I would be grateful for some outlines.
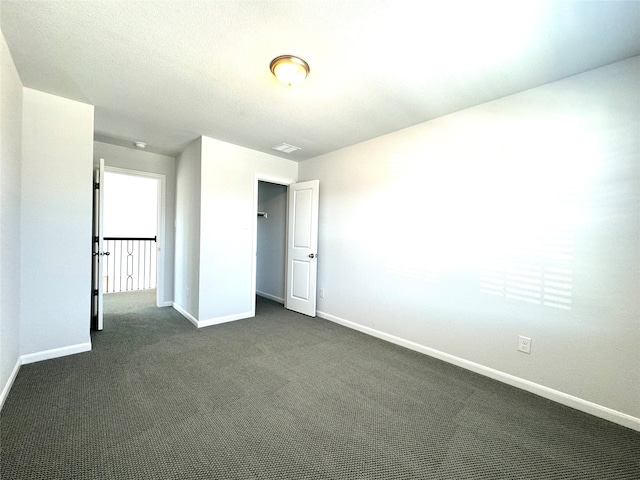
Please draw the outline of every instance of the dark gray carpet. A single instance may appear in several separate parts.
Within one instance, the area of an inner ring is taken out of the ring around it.
[[[324,321],[295,314],[268,300],[258,299],[258,317],[197,330],[171,308],[158,309],[153,306],[153,294],[136,292],[106,295],[105,330],[93,336],[93,352],[22,366],[1,415],[1,480],[36,479],[389,479],[640,479],[640,434],[425,356]]]

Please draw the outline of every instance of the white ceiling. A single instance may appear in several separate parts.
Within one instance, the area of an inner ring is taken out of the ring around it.
[[[24,86],[95,105],[95,133],[98,140],[130,146],[135,139],[147,142],[150,150],[176,156],[193,138],[203,135],[294,160],[303,160],[465,108],[640,54],[640,1],[473,1],[335,0],[49,1],[0,1],[1,26]],[[278,84],[269,71],[269,61],[281,54],[296,54],[310,63],[311,73],[304,85],[293,89]],[[270,149],[284,141],[302,149],[289,155]]]

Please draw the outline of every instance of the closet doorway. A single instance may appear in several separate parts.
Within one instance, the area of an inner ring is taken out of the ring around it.
[[[256,263],[256,294],[283,304],[285,303],[286,239],[287,217],[287,185],[260,180],[258,182]]]

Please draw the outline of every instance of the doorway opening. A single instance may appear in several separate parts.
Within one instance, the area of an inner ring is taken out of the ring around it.
[[[319,181],[315,180],[293,183],[256,175],[254,190],[254,217],[256,222],[254,230],[254,252],[252,268],[252,282],[251,313],[255,317],[256,296],[260,295],[282,303],[286,308],[312,317],[316,317],[316,300],[319,196]],[[270,215],[275,215],[283,220],[274,226],[275,236],[267,235]]]
[[[164,175],[122,169],[106,166],[104,176],[104,194],[103,227],[104,251],[109,252],[104,261],[101,281],[104,294],[140,291],[146,291],[153,295],[156,305],[161,305],[163,282],[163,246]]]
[[[285,303],[286,248],[287,204],[287,186],[282,184],[259,180],[257,188],[256,245],[256,295],[273,300],[281,304]]]

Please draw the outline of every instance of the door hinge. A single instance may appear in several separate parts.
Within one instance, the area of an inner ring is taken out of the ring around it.
[[[97,296],[99,293],[98,289],[95,289],[94,292],[94,296]]]
[[[99,182],[95,182],[94,184],[94,188],[97,189],[101,188],[100,187],[100,186]]]

